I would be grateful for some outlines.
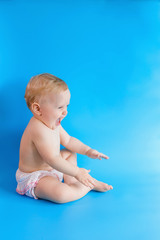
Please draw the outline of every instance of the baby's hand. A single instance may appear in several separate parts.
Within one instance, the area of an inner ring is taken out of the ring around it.
[[[87,173],[91,171],[89,170],[87,170],[83,168],[79,168],[78,171],[77,175],[75,177],[77,180],[86,186],[91,188],[92,189],[94,188],[95,184],[94,179]]]
[[[102,160],[102,158],[107,159],[108,159],[110,158],[102,153],[98,152],[98,151],[93,149],[89,149],[86,153],[87,156],[91,158],[95,159],[99,158],[97,159]]]

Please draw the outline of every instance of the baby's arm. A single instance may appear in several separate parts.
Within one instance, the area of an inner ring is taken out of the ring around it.
[[[73,152],[75,152],[83,155],[87,155],[88,157],[96,159],[97,158],[101,160],[103,158],[108,159],[110,158],[102,153],[101,153],[96,150],[92,149],[88,146],[83,143],[77,139],[73,137],[72,137],[64,130],[62,126],[60,126],[60,130],[61,144]]]
[[[88,150],[91,149],[90,147],[86,145],[76,138],[72,137],[66,132],[62,126],[60,126],[60,134],[61,144],[65,147],[73,152],[75,152],[80,154],[85,155]]]
[[[93,178],[87,173],[90,171],[82,168],[78,168],[78,167],[73,165],[69,162],[62,158],[60,154],[56,154],[55,152],[54,144],[51,137],[50,136],[50,131],[47,130],[42,128],[38,132],[35,128],[32,132],[33,139],[33,143],[35,144],[37,150],[45,162],[55,169],[63,173],[74,177],[79,181],[88,187],[89,187],[93,188],[95,184]]]

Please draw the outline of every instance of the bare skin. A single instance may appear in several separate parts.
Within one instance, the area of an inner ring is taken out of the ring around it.
[[[107,156],[87,146],[77,139],[69,135],[60,124],[62,119],[66,117],[67,113],[67,106],[70,100],[70,93],[68,89],[58,94],[50,93],[46,96],[33,103],[31,109],[33,116],[25,130],[22,137],[20,147],[20,154],[19,169],[24,172],[29,173],[40,170],[47,170],[56,169],[64,174],[64,184],[51,176],[46,176],[40,179],[35,189],[35,195],[39,198],[59,203],[65,203],[79,199],[86,195],[91,190],[103,192],[113,189],[111,185],[98,181],[90,176],[89,170],[77,167],[77,157],[76,153],[82,154],[94,159],[98,158],[99,159],[103,158],[108,159]],[[64,146],[66,149],[60,151],[60,144]]]
[[[61,154],[63,157],[64,158],[72,164],[76,166],[77,166],[77,156],[76,154],[71,152],[66,149],[62,149],[64,150],[61,150]],[[101,192],[105,192],[111,189],[113,189],[113,187],[112,186],[97,180],[94,178],[95,185],[92,190],[93,190]],[[77,179],[68,175],[64,175],[64,182],[68,184],[68,185],[72,185],[70,184],[77,182]]]
[[[90,188],[85,186],[81,183],[75,178],[68,175],[64,174],[64,183],[59,182],[58,180],[52,177],[43,177],[39,182],[36,188],[35,189],[35,193],[38,198],[44,199],[55,202],[60,203],[66,203],[68,202],[77,200],[81,198],[87,194],[88,192],[92,190],[101,192],[105,192],[114,188],[112,186],[94,179],[95,183],[95,185],[93,189]],[[75,153],[73,153],[66,149],[62,149],[64,150],[61,150],[61,155],[68,161],[72,164],[76,166],[77,164],[77,157]]]

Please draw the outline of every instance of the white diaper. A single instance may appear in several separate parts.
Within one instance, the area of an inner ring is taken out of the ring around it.
[[[33,198],[38,199],[35,195],[34,190],[34,189],[38,183],[41,178],[45,176],[52,176],[56,178],[60,181],[64,180],[63,179],[63,173],[60,172],[54,169],[49,171],[42,170],[36,171],[30,173],[26,173],[21,171],[18,169],[16,172],[16,180],[18,184],[17,185],[16,191],[20,194],[22,195],[26,195]]]

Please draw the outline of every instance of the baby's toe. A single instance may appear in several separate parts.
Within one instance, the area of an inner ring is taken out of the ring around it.
[[[112,190],[114,188],[110,185],[106,184],[106,190]]]

